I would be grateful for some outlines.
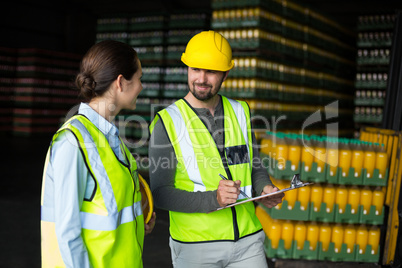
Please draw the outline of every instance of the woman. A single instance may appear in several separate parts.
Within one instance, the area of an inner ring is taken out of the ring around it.
[[[96,44],[88,51],[82,60],[79,74],[76,78],[76,84],[85,102],[80,104],[78,114],[69,119],[54,135],[46,159],[43,179],[41,209],[42,267],[142,267],[142,254],[144,235],[151,232],[155,223],[155,213],[148,224],[144,224],[144,217],[142,213],[140,188],[135,160],[119,137],[119,132],[112,121],[122,109],[135,110],[136,100],[142,89],[141,79],[142,71],[141,64],[134,49],[124,43],[108,40]]]

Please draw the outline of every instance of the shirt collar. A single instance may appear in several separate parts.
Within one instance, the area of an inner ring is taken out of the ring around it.
[[[119,132],[116,126],[108,121],[103,117],[99,114],[86,103],[81,103],[79,109],[78,113],[83,115],[87,117],[105,136],[110,135],[114,135],[118,136]]]

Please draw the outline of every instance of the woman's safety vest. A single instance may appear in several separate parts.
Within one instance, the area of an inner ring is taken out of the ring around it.
[[[82,238],[87,249],[92,267],[143,267],[142,260],[142,254],[144,235],[144,220],[141,207],[141,196],[136,163],[128,149],[122,141],[128,165],[119,161],[110,146],[106,138],[85,116],[78,115],[71,118],[54,136],[52,143],[62,131],[71,131],[77,140],[73,143],[78,145],[82,154],[87,167],[96,184],[92,199],[83,201],[81,209]],[[41,211],[42,267],[65,267],[59,249],[55,229],[54,206],[52,199],[58,193],[53,192],[53,178],[46,175],[51,151],[51,145],[47,154],[42,189]]]
[[[220,153],[214,140],[207,128],[187,102],[183,99],[177,101],[165,109],[159,112],[150,127],[151,134],[156,121],[161,119],[174,150],[178,162],[175,175],[175,188],[191,192],[216,190],[221,179],[220,174],[234,181],[241,180],[241,188],[248,196],[252,196],[252,182],[251,178],[252,166],[252,137],[249,106],[244,103],[222,97],[224,116],[224,150]],[[187,213],[170,211],[170,234],[173,239],[182,242],[197,242],[227,240],[234,241],[251,234],[258,232],[263,228],[255,214],[255,208],[252,202],[248,202],[241,205],[209,213]],[[239,199],[245,199],[240,193]]]

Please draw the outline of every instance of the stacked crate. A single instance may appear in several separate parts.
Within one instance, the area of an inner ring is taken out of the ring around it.
[[[13,113],[13,104],[14,96],[13,98],[14,88],[14,80],[17,64],[17,49],[13,48],[8,48],[0,47],[0,101],[1,105],[0,112],[1,116],[0,125],[0,133],[5,134],[11,133],[12,129]]]
[[[180,12],[176,11],[175,13],[170,14],[169,19],[166,41],[167,47],[165,71],[163,79],[164,83],[163,97],[168,98],[181,98],[185,96],[188,91],[187,80],[187,68],[180,60],[182,55],[189,40],[196,34],[209,28],[209,13],[205,11],[184,11]]]
[[[61,52],[38,49],[19,49],[18,54],[16,71],[14,81],[14,98],[13,121],[13,133],[19,135],[41,135],[54,133],[62,123],[69,110],[75,105],[79,103],[78,95],[78,91],[74,89],[74,77],[78,71],[81,56],[76,54]]]
[[[382,117],[386,91],[392,41],[394,24],[396,16],[395,14],[380,14],[376,15],[365,15],[359,16],[357,25],[358,33],[357,45],[358,49],[357,54],[357,70],[355,82],[356,91],[355,94],[355,109],[354,118],[357,128],[362,124],[369,124],[373,126],[378,126],[382,121]]]
[[[178,98],[184,97],[187,91],[187,68],[181,63],[180,58],[185,49],[187,43],[193,35],[209,28],[209,23],[210,14],[206,11],[178,10],[170,14],[157,12],[146,14],[114,14],[98,19],[97,36],[97,42],[104,40],[111,39],[127,43],[135,49],[141,62],[143,75],[142,80],[143,89],[137,100],[137,106],[135,111],[123,111],[116,119],[116,124],[119,128],[122,137],[130,150],[137,160],[139,169],[146,172],[148,167],[148,127],[156,112],[172,103]]]
[[[354,36],[334,22],[314,11],[290,1],[267,0],[263,1],[228,1],[216,0],[211,2],[213,7],[212,28],[223,34],[229,41],[233,49],[235,65],[222,89],[223,93],[234,98],[243,98],[252,103],[254,114],[269,118],[273,116],[283,115],[287,118],[277,127],[282,128],[301,128],[301,123],[310,115],[310,111],[323,110],[325,105],[335,101],[339,101],[340,115],[341,119],[350,119],[353,112],[353,86],[354,64],[350,59],[355,53],[354,48],[348,45]],[[342,120],[344,129],[349,128],[353,129],[348,120]]]
[[[42,49],[30,48],[11,49],[3,48],[0,51],[0,62],[2,77],[0,81],[2,107],[1,112],[4,115],[1,124],[1,131],[4,133],[11,133],[15,135],[29,136],[36,135],[50,135],[56,131],[69,111],[74,105],[79,103],[78,96],[78,92],[74,88],[74,77],[78,71],[81,55]]]
[[[360,140],[311,135],[298,135],[289,133],[271,132],[262,140],[261,149],[261,157],[269,173],[274,184],[281,189],[290,187],[290,181],[294,174],[300,174],[301,180],[305,182],[313,182],[313,185],[286,192],[283,203],[273,208],[268,208],[260,205],[259,217],[267,219],[269,226],[265,226],[268,239],[266,245],[267,256],[271,258],[300,259],[334,261],[378,262],[381,253],[380,239],[386,211],[384,206],[387,189],[391,154],[387,151],[394,145],[384,146],[376,141]],[[279,230],[272,231],[273,225]],[[305,229],[296,231],[296,227]]]

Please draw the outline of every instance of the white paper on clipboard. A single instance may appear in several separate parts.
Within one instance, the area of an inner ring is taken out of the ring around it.
[[[270,196],[278,194],[284,192],[297,189],[303,187],[308,186],[313,184],[315,184],[311,182],[307,182],[305,183],[300,183],[291,187],[283,189],[278,191],[263,195],[247,199],[231,204],[224,207],[218,208],[219,209],[213,211],[216,211],[221,210],[227,208],[242,204],[249,202],[254,201]]]

